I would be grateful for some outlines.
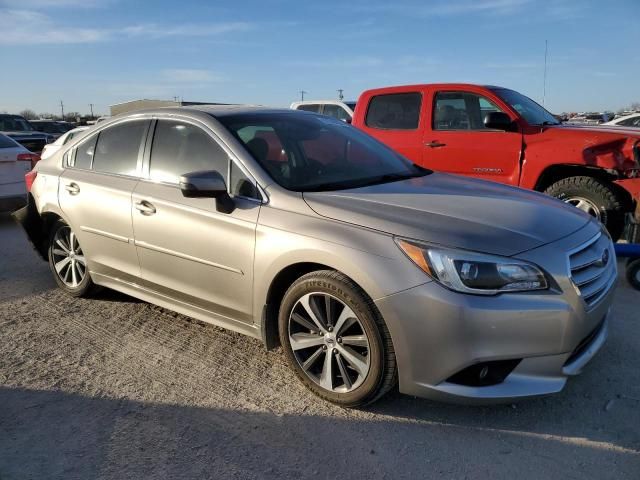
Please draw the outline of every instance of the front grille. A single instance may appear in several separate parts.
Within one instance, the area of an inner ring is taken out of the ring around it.
[[[612,243],[607,235],[601,233],[596,236],[570,253],[569,260],[570,276],[579,293],[588,307],[594,306],[602,299],[615,282],[617,277],[616,257]]]
[[[46,139],[19,139],[18,142],[30,151],[35,153],[39,153],[43,150],[46,143]]]

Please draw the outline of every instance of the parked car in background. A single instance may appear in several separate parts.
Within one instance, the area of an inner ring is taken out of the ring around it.
[[[81,126],[68,131],[62,135],[54,142],[45,146],[41,154],[41,158],[44,159],[48,158],[56,152],[64,145],[81,135],[91,127],[88,126]]]
[[[419,165],[436,170],[480,178],[543,192],[576,206],[603,222],[614,239],[618,239],[624,231],[628,213],[635,213],[635,221],[640,221],[640,132],[632,129],[609,129],[561,124],[554,116],[534,101],[515,91],[500,87],[463,84],[434,84],[383,88],[364,92],[358,101],[353,120],[354,125],[385,143]]]
[[[325,115],[330,116],[349,123],[352,121],[353,115],[355,109],[356,103],[355,101],[320,100],[318,101],[305,101],[295,102],[290,105],[290,109],[308,111]]]
[[[238,106],[199,106],[148,110],[120,116],[95,127],[28,172],[29,205],[15,214],[39,252],[47,259],[58,287],[72,296],[85,296],[99,284],[199,319],[261,339],[270,349],[280,343],[291,367],[305,385],[322,398],[346,407],[374,402],[398,383],[401,393],[462,402],[493,402],[560,392],[570,376],[578,374],[605,342],[617,275],[614,247],[602,225],[585,213],[540,194],[493,183],[434,172],[421,168],[351,125],[319,114]]]
[[[36,131],[43,132],[53,135],[55,139],[59,138],[63,134],[73,128],[70,124],[56,121],[52,120],[31,120],[30,123]]]
[[[609,126],[634,127],[640,128],[640,112],[631,114],[615,118],[614,120],[605,123],[602,125]]]
[[[25,205],[27,192],[25,184],[25,174],[33,168],[39,159],[38,155],[31,152],[11,138],[3,134],[0,134],[0,212],[13,211]]]
[[[29,121],[19,115],[5,114],[0,114],[0,132],[12,138],[22,145],[31,152],[40,153],[46,144],[54,142],[56,137],[50,134],[36,131]]]
[[[600,125],[610,120],[615,115],[606,113],[586,113],[577,115],[566,120],[566,124],[577,125]]]

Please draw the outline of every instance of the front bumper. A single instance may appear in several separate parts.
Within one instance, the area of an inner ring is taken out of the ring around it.
[[[378,300],[376,304],[389,327],[397,357],[400,392],[412,395],[461,403],[495,403],[512,401],[518,398],[550,394],[562,390],[569,376],[578,374],[603,345],[607,337],[609,320],[608,315],[615,288],[611,287],[596,304],[587,307],[570,280],[567,265],[567,253],[593,236],[597,229],[593,222],[580,231],[562,240],[518,256],[523,259],[533,261],[547,270],[556,283],[550,291],[505,294],[491,297],[466,295],[450,291],[435,282],[430,282]],[[453,383],[450,377],[480,363],[519,360],[516,367],[499,383],[485,386]]]

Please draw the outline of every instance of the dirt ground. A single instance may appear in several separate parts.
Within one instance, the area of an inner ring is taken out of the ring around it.
[[[287,368],[281,351],[266,352],[261,343],[107,290],[91,300],[69,298],[56,289],[46,264],[31,250],[24,235],[6,215],[0,218],[0,479],[287,478],[369,478],[606,479],[640,479],[640,293],[630,289],[622,277],[613,312],[609,342],[582,375],[570,381],[562,394],[508,405],[478,408],[447,405],[395,394],[364,410],[345,410],[323,402],[308,392]]]

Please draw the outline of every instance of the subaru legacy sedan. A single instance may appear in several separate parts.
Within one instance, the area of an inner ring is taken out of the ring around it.
[[[484,181],[437,173],[418,167],[368,135],[339,120],[307,112],[233,106],[197,107],[147,110],[110,119],[40,163],[27,176],[30,204],[16,214],[62,290],[73,296],[89,296],[96,286],[108,287],[186,315],[261,339],[268,349],[280,345],[293,371],[308,388],[327,401],[351,407],[373,402],[394,387],[410,395],[469,403],[489,403],[557,392],[597,353],[607,337],[609,311],[617,276],[615,251],[603,226],[584,212],[544,195]]]

